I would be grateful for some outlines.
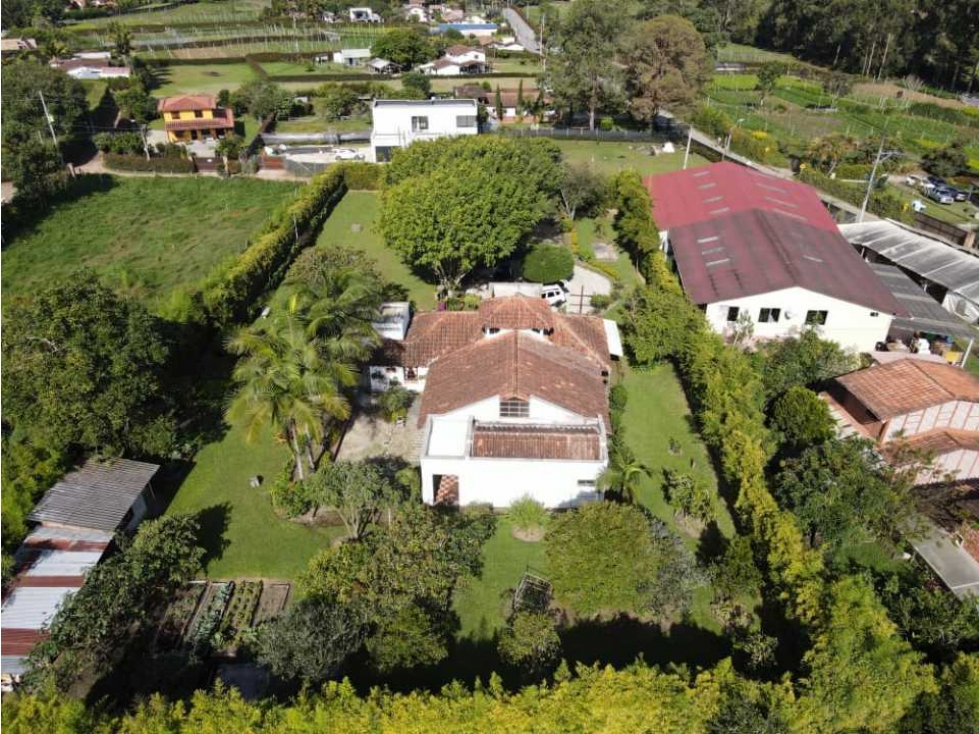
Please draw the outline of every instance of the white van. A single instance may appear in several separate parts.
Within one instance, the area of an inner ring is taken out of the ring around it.
[[[545,299],[549,305],[553,307],[563,305],[567,300],[567,289],[560,283],[547,284],[542,287],[541,298]]]

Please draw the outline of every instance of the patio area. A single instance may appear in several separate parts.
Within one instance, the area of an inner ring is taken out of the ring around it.
[[[337,454],[337,461],[358,461],[383,456],[401,458],[412,464],[418,464],[425,429],[417,427],[421,400],[419,395],[412,405],[404,422],[400,424],[389,423],[375,408],[358,404],[355,408],[354,420],[344,436]]]

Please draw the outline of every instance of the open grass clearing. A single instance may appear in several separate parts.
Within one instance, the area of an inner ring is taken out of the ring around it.
[[[386,246],[376,227],[380,205],[379,197],[376,193],[367,191],[349,191],[328,218],[317,241],[317,247],[331,243],[344,244],[364,251],[376,261],[381,275],[388,281],[403,286],[407,291],[418,310],[432,310],[435,305],[435,288],[414,275],[398,254]]]
[[[257,21],[262,11],[271,4],[268,0],[206,1],[189,4],[172,4],[168,7],[132,12],[105,17],[86,19],[72,26],[72,29],[83,30],[95,28],[100,29],[116,22],[129,26],[153,25],[226,23],[230,24]]]
[[[165,299],[173,289],[199,282],[217,263],[244,250],[251,235],[261,226],[272,210],[295,192],[296,184],[248,179],[232,179],[173,177],[106,177],[102,179],[102,188],[74,200],[54,205],[51,211],[30,230],[7,242],[3,254],[2,287],[4,296],[29,294],[57,279],[64,278],[82,268],[92,268],[111,286],[138,296],[152,306]]]
[[[247,443],[241,430],[231,427],[222,438],[204,447],[193,459],[193,467],[176,489],[167,513],[202,513],[204,545],[207,553],[204,572],[211,579],[254,577],[293,579],[306,568],[310,559],[343,533],[340,527],[311,527],[281,518],[273,511],[267,489],[290,457],[287,447],[267,432],[253,443]],[[252,488],[248,482],[253,475],[263,477],[262,487]]]
[[[223,89],[234,90],[247,82],[259,78],[253,69],[246,64],[177,65],[155,68],[153,72],[154,82],[152,93],[155,97],[161,97],[201,93],[216,94]]]
[[[684,152],[681,148],[671,154],[652,155],[652,143],[601,142],[586,140],[554,140],[562,153],[564,160],[577,164],[590,164],[598,171],[609,176],[625,169],[634,169],[644,176],[682,169]],[[695,154],[691,153],[687,167],[692,167],[708,164],[707,160]]]

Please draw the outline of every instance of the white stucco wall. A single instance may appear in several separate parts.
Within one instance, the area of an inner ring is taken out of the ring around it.
[[[781,338],[796,335],[806,327],[806,315],[809,310],[828,312],[826,324],[817,328],[822,338],[836,342],[845,348],[863,352],[873,351],[876,344],[886,340],[892,317],[887,313],[874,311],[870,308],[850,303],[798,287],[794,287],[764,294],[707,304],[705,315],[711,327],[718,333],[729,333],[734,324],[727,321],[728,309],[733,306],[748,313],[754,323],[754,338],[759,340]],[[781,312],[779,321],[775,323],[758,323],[761,308],[778,308]]]
[[[946,403],[892,418],[888,424],[882,441],[892,440],[900,435],[906,438],[935,429],[948,428],[960,430],[979,432],[979,403],[964,401],[951,401]]]
[[[476,118],[478,111],[476,100],[433,100],[416,102],[376,100],[372,108],[373,128],[371,138],[372,160],[377,161],[377,148],[405,147],[417,140],[431,140],[447,136],[474,135],[478,133],[478,124],[467,127],[459,126],[460,118]],[[412,119],[424,116],[428,120],[427,130],[413,130]]]

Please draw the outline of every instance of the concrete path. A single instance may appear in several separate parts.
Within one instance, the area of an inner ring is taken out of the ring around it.
[[[507,8],[503,10],[504,16],[513,31],[517,41],[521,45],[528,51],[532,53],[540,53],[540,46],[537,40],[534,29],[512,8]]]
[[[919,555],[934,571],[956,596],[979,596],[979,562],[955,542],[950,534],[930,521],[925,520],[926,531],[922,537],[912,540],[912,544]]]

